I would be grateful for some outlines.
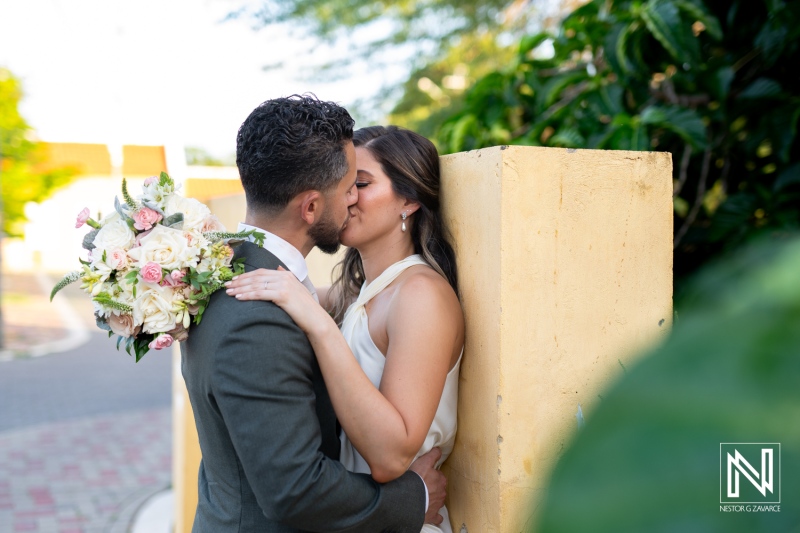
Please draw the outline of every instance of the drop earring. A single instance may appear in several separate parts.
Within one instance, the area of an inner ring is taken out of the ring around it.
[[[407,215],[404,211],[401,216],[402,220],[401,229],[404,233],[405,232],[407,231],[407,227],[405,221],[407,219]]]

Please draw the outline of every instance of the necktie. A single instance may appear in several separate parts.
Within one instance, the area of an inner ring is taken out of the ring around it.
[[[301,282],[309,291],[312,295],[315,300],[319,303],[319,299],[317,293],[313,284],[308,276],[307,275],[303,281]]]

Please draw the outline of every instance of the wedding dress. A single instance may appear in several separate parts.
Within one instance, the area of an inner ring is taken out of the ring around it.
[[[347,309],[341,328],[342,333],[364,372],[377,389],[380,385],[385,362],[385,357],[373,342],[368,329],[368,319],[365,306],[370,300],[384,289],[406,269],[415,265],[427,265],[420,255],[412,255],[392,265],[369,284],[364,284],[356,301]],[[441,448],[442,456],[437,467],[448,457],[453,448],[457,422],[456,414],[459,370],[461,357],[447,375],[441,399],[430,429],[416,457],[423,455],[435,447]],[[360,473],[371,473],[368,464],[355,448],[344,433],[342,433],[340,462],[350,471]],[[452,533],[447,508],[442,506],[440,513],[445,519],[440,526],[425,524],[421,533]]]

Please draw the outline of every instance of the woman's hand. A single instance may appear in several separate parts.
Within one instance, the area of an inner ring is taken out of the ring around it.
[[[311,292],[290,272],[279,266],[279,270],[259,269],[242,274],[225,283],[226,293],[240,300],[259,300],[270,301],[282,308],[309,337],[315,334],[322,334],[322,330],[327,329],[332,321],[329,315],[314,299]]]

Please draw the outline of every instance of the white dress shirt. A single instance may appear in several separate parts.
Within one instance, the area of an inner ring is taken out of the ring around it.
[[[318,302],[318,298],[315,289],[308,275],[308,268],[304,257],[300,251],[291,244],[278,236],[261,228],[243,223],[239,223],[237,231],[242,232],[254,230],[261,232],[265,235],[264,243],[263,247],[278,258],[312,294]],[[247,239],[252,242],[255,240],[252,236]]]

